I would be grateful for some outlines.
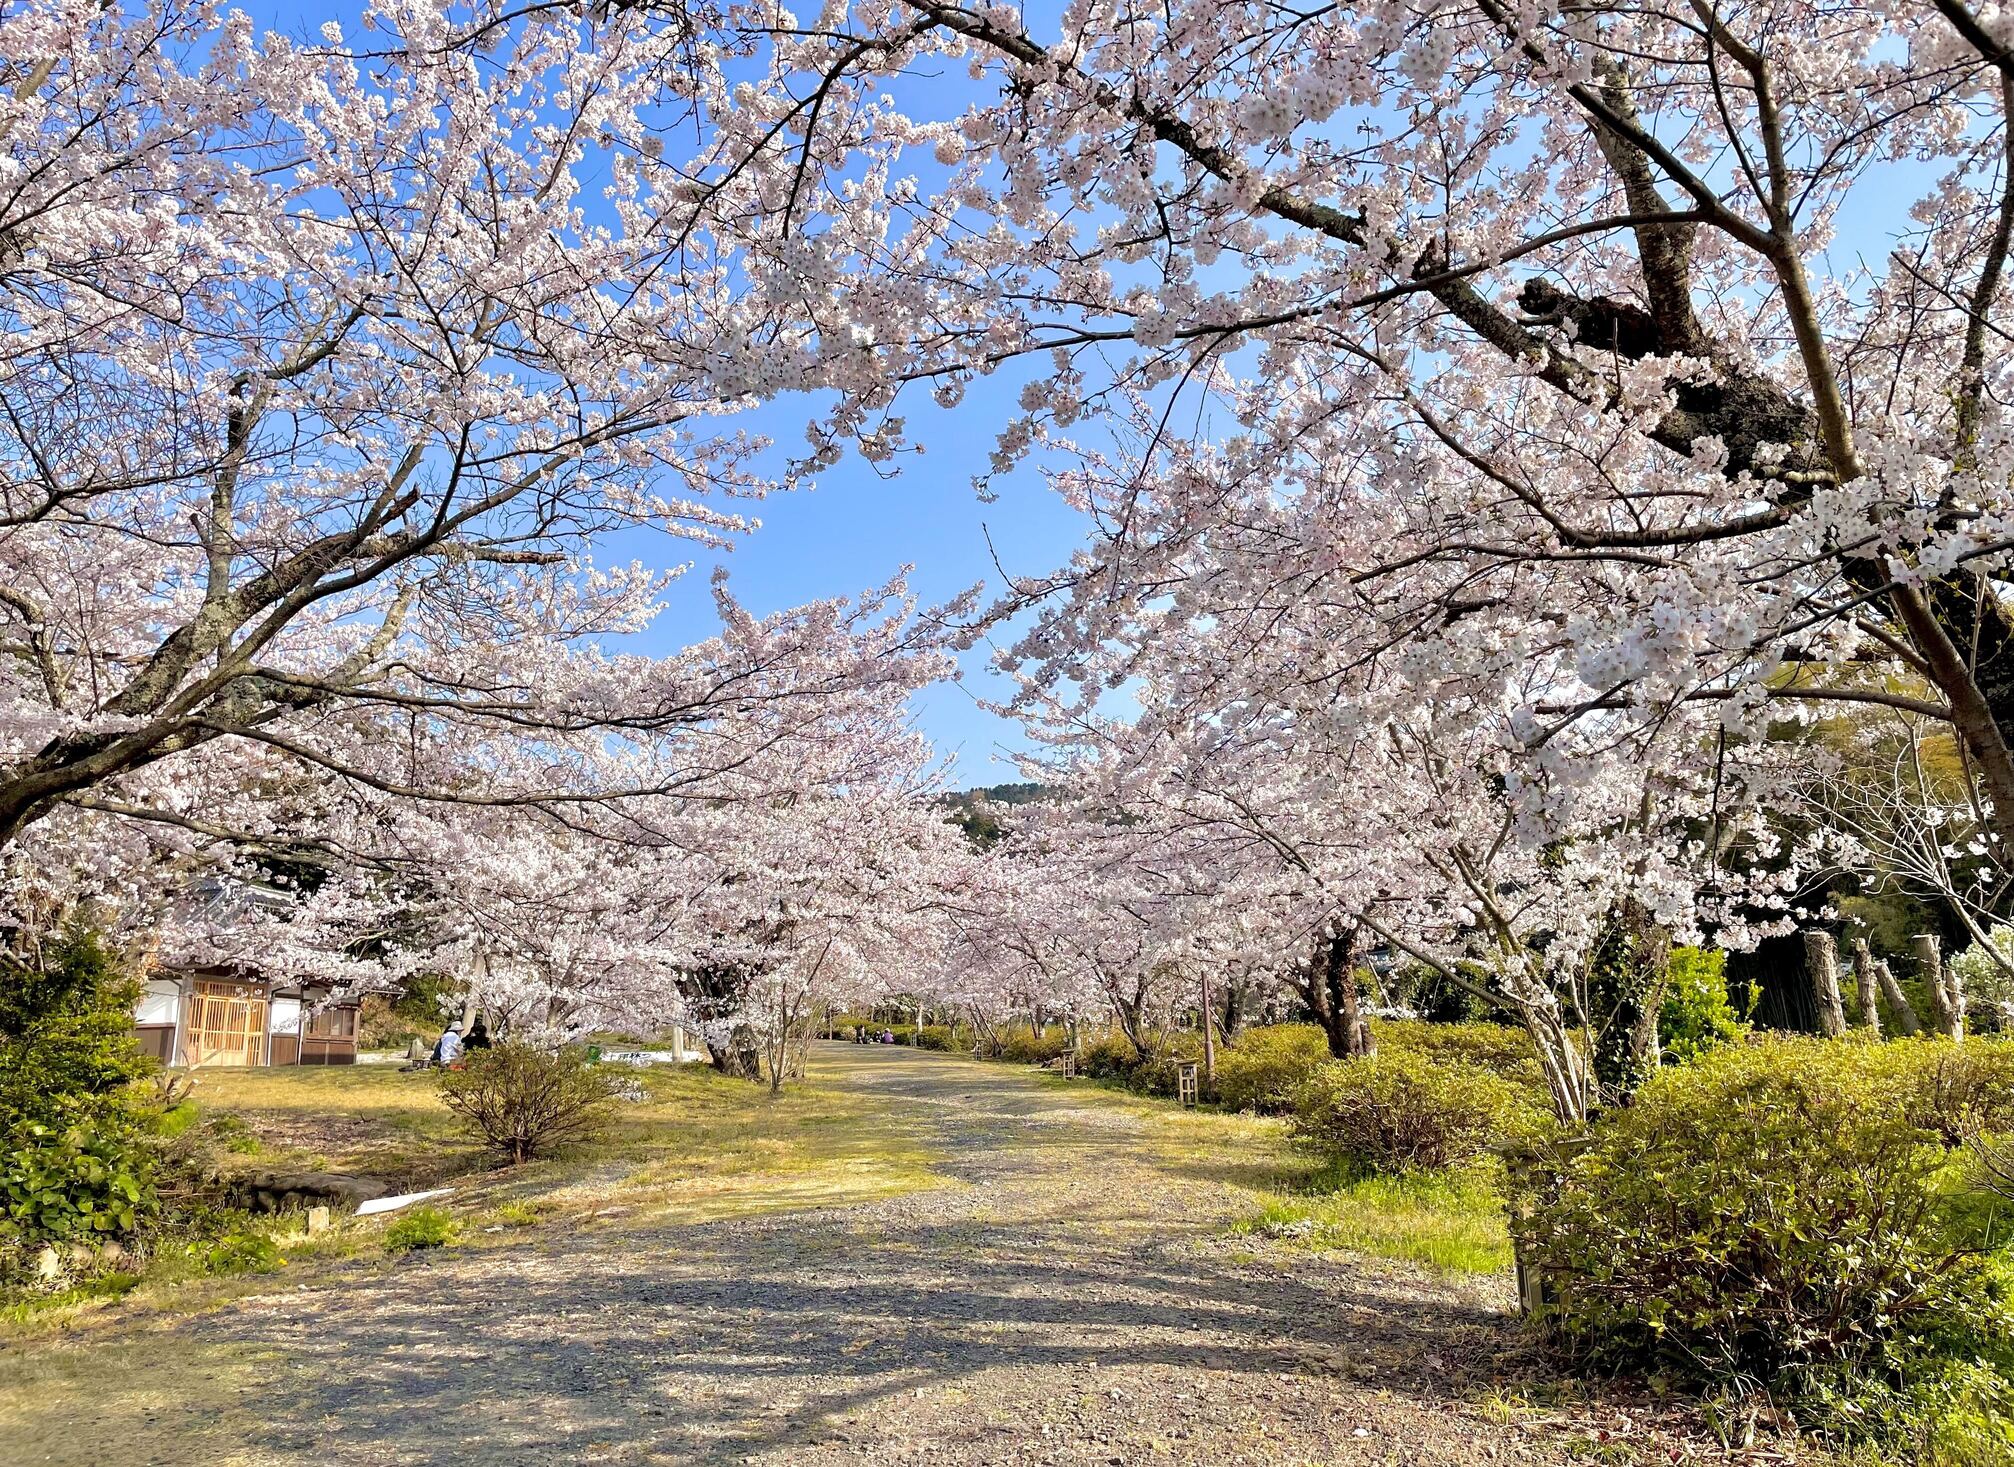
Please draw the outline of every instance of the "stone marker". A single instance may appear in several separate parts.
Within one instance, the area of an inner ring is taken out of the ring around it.
[[[306,1231],[311,1235],[327,1230],[331,1225],[331,1211],[327,1205],[317,1205],[308,1210],[306,1216]]]

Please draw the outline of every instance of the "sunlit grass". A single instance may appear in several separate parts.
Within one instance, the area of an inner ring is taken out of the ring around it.
[[[1309,1248],[1343,1250],[1419,1264],[1447,1275],[1493,1274],[1511,1268],[1513,1257],[1502,1201],[1486,1177],[1476,1174],[1351,1175],[1331,1172],[1318,1174],[1299,1190],[1269,1195],[1255,1214],[1239,1224],[1239,1232],[1267,1234]]]
[[[265,1144],[229,1158],[232,1165],[370,1173],[415,1186],[453,1188],[445,1203],[464,1223],[459,1248],[488,1250],[518,1246],[536,1229],[699,1223],[766,1213],[858,1203],[949,1183],[935,1172],[919,1118],[886,1100],[835,1087],[814,1063],[811,1079],[772,1098],[765,1088],[693,1064],[639,1071],[645,1099],[617,1104],[604,1137],[526,1166],[499,1169],[461,1129],[441,1101],[432,1075],[377,1066],[218,1070],[202,1073],[193,1099],[206,1113],[243,1121]],[[271,1287],[271,1281],[206,1276],[181,1247],[167,1244],[133,1277],[25,1299],[0,1311],[0,1347],[70,1332],[115,1330],[145,1317],[198,1311]],[[339,1217],[333,1227],[309,1237],[298,1220],[256,1220],[280,1247],[287,1287],[331,1268],[383,1262],[385,1220]]]

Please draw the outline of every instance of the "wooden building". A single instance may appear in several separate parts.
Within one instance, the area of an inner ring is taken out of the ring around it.
[[[342,1065],[356,1062],[360,997],[348,997],[331,1002],[329,987],[266,978],[234,969],[198,969],[184,972],[158,970],[146,980],[136,1012],[136,1030],[146,1052],[167,1064],[189,1066]]]

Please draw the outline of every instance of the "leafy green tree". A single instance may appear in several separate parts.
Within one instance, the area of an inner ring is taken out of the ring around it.
[[[146,1111],[133,1094],[132,1083],[151,1069],[132,1028],[138,983],[96,931],[73,923],[48,940],[23,942],[0,954],[0,1189],[0,1244],[31,1245],[52,1239],[131,1232],[155,1209],[152,1160],[145,1139]]]

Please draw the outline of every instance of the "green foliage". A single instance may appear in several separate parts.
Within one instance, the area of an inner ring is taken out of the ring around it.
[[[1897,955],[1910,953],[1912,935],[1936,929],[1936,917],[1930,907],[1905,894],[1892,881],[1873,894],[1837,894],[1832,901],[1854,933],[1867,938],[1876,954]]]
[[[1370,1057],[1328,1062],[1316,1069],[1295,1094],[1293,1132],[1335,1159],[1371,1171],[1392,1172],[1444,1168],[1475,1160],[1519,1124],[1527,1103],[1515,1084],[1475,1064],[1433,1059],[1422,1051],[1393,1046]]]
[[[1376,987],[1386,1003],[1416,1012],[1427,1022],[1443,1025],[1467,1022],[1513,1023],[1512,1011],[1492,1004],[1469,989],[1455,983],[1437,969],[1412,961],[1401,962],[1375,982]],[[1478,967],[1467,974],[1481,986],[1487,986],[1487,974]]]
[[[1662,1071],[1582,1142],[1540,1146],[1516,1172],[1522,1204],[1516,1226],[1523,1259],[1542,1272],[1550,1298],[1543,1315],[1557,1339],[1574,1353],[1609,1364],[1659,1362],[1705,1380],[1741,1387],[1756,1382],[1806,1402],[1849,1398],[1855,1387],[1934,1349],[1936,1338],[2006,1338],[2005,1290],[1990,1277],[1957,1178],[1949,1134],[1966,1126],[1951,1108],[1980,1121],[2003,1121],[2013,1100],[2004,1046],[1927,1043],[1880,1044],[1773,1038],[1710,1051],[1692,1064]]]
[[[1522,1027],[1479,1021],[1446,1023],[1411,1020],[1371,1020],[1371,1031],[1378,1050],[1420,1055],[1436,1061],[1470,1065],[1521,1085],[1542,1087],[1543,1079],[1533,1041]]]
[[[442,1100],[469,1131],[510,1164],[518,1164],[566,1145],[592,1140],[606,1129],[612,1092],[611,1078],[591,1065],[574,1049],[550,1053],[513,1040],[469,1055],[464,1069],[438,1072]]]
[[[918,1031],[917,1046],[922,1049],[941,1052],[953,1052],[966,1048],[965,1037],[952,1026],[940,1025],[929,1025]]]
[[[1179,1093],[1178,1068],[1185,1063],[1200,1063],[1202,1056],[1201,1034],[1191,1031],[1176,1031],[1159,1035],[1153,1052],[1142,1062],[1132,1067],[1125,1076],[1126,1085],[1138,1093],[1172,1097]]]
[[[73,925],[36,951],[0,955],[0,1120],[10,1125],[33,1121],[59,1129],[128,1105],[122,1091],[151,1069],[132,1029],[138,985],[94,931]]]
[[[1318,1067],[1331,1059],[1326,1034],[1316,1025],[1286,1024],[1249,1028],[1219,1053],[1216,1069],[1217,1098],[1230,1109],[1275,1113],[1289,1110],[1294,1092]]]
[[[1038,1036],[1029,1025],[1009,1026],[1001,1033],[998,1045],[998,1057],[1009,1061],[1028,1064],[1043,1064],[1060,1056],[1069,1046],[1067,1032],[1061,1026],[1051,1026]]]
[[[1084,1046],[1079,1057],[1080,1070],[1093,1078],[1124,1081],[1142,1063],[1139,1054],[1124,1034],[1116,1030],[1111,1030],[1091,1038]]]
[[[458,1239],[460,1226],[445,1209],[429,1204],[419,1204],[402,1213],[387,1227],[384,1237],[384,1245],[389,1251],[402,1252],[449,1246]]]
[[[1731,1002],[1725,972],[1725,953],[1717,949],[1678,947],[1672,949],[1668,982],[1658,1019],[1659,1041],[1668,1062],[1689,1063],[1714,1048],[1740,1039],[1750,1027]]]
[[[1178,1092],[1178,1065],[1202,1060],[1201,1034],[1187,1031],[1161,1032],[1148,1034],[1149,1053],[1143,1057],[1121,1031],[1116,1028],[1088,1038],[1079,1054],[1079,1073],[1108,1082],[1116,1082],[1138,1093],[1173,1097]]]
[[[129,1128],[80,1122],[60,1131],[33,1120],[10,1131],[7,1152],[0,1159],[0,1197],[6,1212],[0,1223],[0,1240],[23,1248],[51,1240],[130,1233],[159,1207],[153,1190],[151,1158],[139,1136]]]
[[[265,1274],[277,1271],[283,1262],[277,1246],[269,1236],[253,1231],[234,1231],[225,1234],[201,1249],[201,1262],[205,1272],[215,1275]]]
[[[45,1241],[129,1234],[158,1209],[145,1130],[148,1117],[131,1084],[152,1067],[138,1047],[131,1019],[138,986],[95,932],[73,924],[47,943],[0,955],[0,1208],[0,1248],[20,1251]]]

